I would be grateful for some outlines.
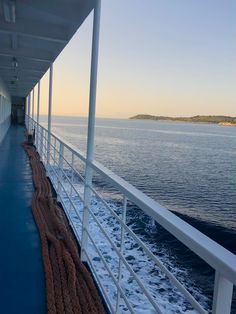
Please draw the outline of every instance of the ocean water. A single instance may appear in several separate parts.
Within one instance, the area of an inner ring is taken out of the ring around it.
[[[236,142],[236,128],[209,124],[200,124],[135,120],[97,119],[96,124],[95,149],[95,159],[120,176],[198,229],[231,251],[236,254]],[[152,246],[158,243],[158,249],[161,247],[173,265],[187,275],[183,281],[189,286],[200,287],[200,295],[204,295],[210,300],[212,296],[214,274],[211,268],[199,259],[159,226],[151,229],[147,219],[143,216],[142,212],[131,206],[129,211],[130,217],[130,222],[143,239]],[[53,132],[64,138],[82,151],[86,152],[87,119],[75,117],[53,117]],[[41,116],[41,122],[46,123],[46,118]],[[235,296],[232,313],[235,313]],[[208,301],[209,309],[212,303]],[[101,184],[98,179],[96,184]]]

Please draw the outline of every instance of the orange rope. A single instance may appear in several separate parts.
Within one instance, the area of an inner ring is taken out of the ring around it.
[[[101,314],[106,313],[103,306],[93,281],[88,271],[81,261],[76,243],[70,230],[65,214],[53,198],[51,187],[49,182],[46,176],[44,167],[40,160],[39,156],[34,147],[24,143],[24,147],[29,157],[33,175],[33,181],[36,189],[32,201],[32,210],[40,235],[42,248],[42,252],[46,281],[47,306],[48,314],[73,314],[88,313]]]

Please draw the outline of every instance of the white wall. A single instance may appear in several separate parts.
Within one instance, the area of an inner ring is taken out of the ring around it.
[[[0,76],[0,144],[4,137],[10,125],[11,119],[11,99],[9,94],[6,88],[4,83]]]

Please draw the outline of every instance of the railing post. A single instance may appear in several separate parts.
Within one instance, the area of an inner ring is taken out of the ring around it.
[[[42,134],[43,130],[41,126],[38,125],[38,134],[39,136],[38,147],[39,145],[38,150],[39,154],[41,161],[42,159],[42,152],[43,138]]]
[[[126,219],[127,205],[127,199],[125,195],[123,198],[123,206],[122,219],[123,223],[126,223]],[[124,246],[124,239],[125,231],[123,226],[121,226],[121,234],[120,249],[120,253],[123,254]],[[118,284],[120,285],[122,277],[122,266],[123,264],[121,258],[119,258],[119,267],[118,280]],[[117,296],[116,309],[116,313],[119,313],[119,308],[121,296],[119,291],[117,291]]]
[[[49,95],[48,112],[48,130],[47,147],[47,164],[48,166],[50,162],[50,158],[51,140],[51,124],[52,106],[52,92],[53,74],[53,65],[52,63],[50,67],[49,78]]]
[[[55,166],[56,164],[56,137],[54,137],[54,141],[53,154],[53,162]]]
[[[74,183],[74,153],[72,153],[72,157],[71,172],[71,181],[70,194],[70,198],[72,198],[73,189],[72,187]],[[71,208],[71,202],[70,204],[70,210]]]
[[[36,134],[36,146],[39,151],[39,146],[38,148],[39,144],[39,119],[40,103],[40,80],[38,83],[38,94],[37,109],[37,119]]]
[[[215,275],[214,291],[213,302],[213,308],[212,313],[215,314],[230,314],[231,310],[232,297],[233,291],[233,284],[225,278],[217,271],[216,270]]]
[[[57,187],[58,191],[57,193],[58,197],[58,201],[60,200],[62,188],[63,172],[63,166],[64,150],[64,145],[61,141],[60,143],[59,153],[58,174],[58,183]]]
[[[45,137],[44,139],[45,135],[45,132],[43,128],[40,130],[42,130],[41,137],[42,135],[41,142],[41,151],[42,161],[45,161],[46,160],[45,153],[45,143],[46,145],[45,141]]]
[[[88,234],[87,234],[89,226],[89,208],[91,201],[91,191],[89,187],[92,185],[92,176],[93,176],[91,164],[93,160],[94,152],[94,134],[95,122],[96,100],[97,78],[98,61],[99,43],[100,22],[101,6],[101,0],[97,0],[95,3],[93,19],[93,28],[92,51],[91,61],[90,82],[90,86],[89,109],[88,126],[87,145],[86,168],[85,173],[85,183],[84,196],[83,219],[82,233],[81,250],[81,258],[83,262],[87,260],[85,252],[87,247],[88,241]]]
[[[151,225],[153,229],[155,226],[155,221],[152,217],[151,220]]]

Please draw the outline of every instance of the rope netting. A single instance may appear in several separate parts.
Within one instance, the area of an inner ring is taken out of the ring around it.
[[[99,314],[106,313],[100,298],[98,292],[89,272],[80,260],[78,249],[68,224],[67,219],[63,211],[58,205],[54,198],[50,184],[46,176],[45,170],[43,165],[40,161],[40,157],[33,146],[24,143],[24,147],[29,157],[32,169],[35,191],[32,202],[32,210],[40,235],[42,248],[42,252],[46,281],[47,309],[49,314],[71,314],[90,313]]]

